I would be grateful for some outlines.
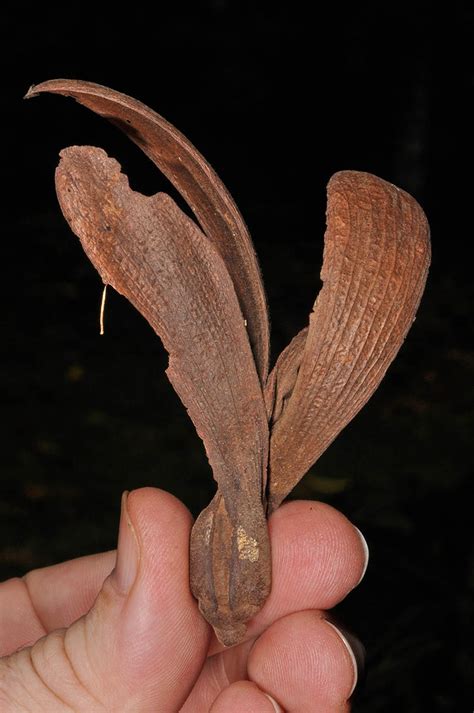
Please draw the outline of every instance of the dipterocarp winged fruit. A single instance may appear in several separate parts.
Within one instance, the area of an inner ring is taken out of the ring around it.
[[[398,351],[414,319],[425,284],[430,258],[429,228],[422,209],[410,195],[374,175],[346,170],[332,176],[327,187],[327,225],[321,276],[323,283],[306,327],[286,346],[269,375],[269,326],[265,295],[257,259],[247,228],[231,196],[207,162],[182,134],[151,109],[126,95],[93,83],[71,80],[52,80],[30,88],[27,98],[46,92],[69,96],[121,128],[174,184],[194,213],[197,222],[188,217],[166,193],[146,197],[132,190],[118,163],[101,149],[85,146],[63,149],[56,173],[57,194],[64,215],[102,279],[131,301],[160,337],[169,355],[167,374],[202,439],[218,487],[214,498],[193,524],[190,547],[190,584],[201,610],[223,644],[231,646],[244,638],[248,621],[261,609],[271,589],[271,556],[266,519],[373,394]]]

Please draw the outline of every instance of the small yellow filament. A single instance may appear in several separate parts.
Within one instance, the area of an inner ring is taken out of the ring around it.
[[[104,318],[105,304],[107,287],[107,283],[106,282],[103,289],[101,302],[100,309],[100,315],[99,319],[100,325],[100,335],[104,335]]]

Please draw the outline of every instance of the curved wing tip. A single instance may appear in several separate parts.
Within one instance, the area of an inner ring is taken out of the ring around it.
[[[368,172],[352,170],[341,170],[332,175],[327,185],[327,190],[328,194],[344,188],[352,189],[356,189],[364,187],[380,187],[391,193],[397,194],[419,211],[421,220],[425,222],[429,231],[428,221],[423,209],[413,195],[407,191],[393,183],[374,174]]]
[[[23,98],[26,99],[32,98],[38,96],[40,92],[36,89],[38,85],[32,84],[27,91]]]
[[[374,183],[393,186],[395,184],[392,184],[378,176],[369,172],[354,170],[341,170],[332,175],[328,183],[328,189],[343,185],[351,185],[365,183]]]
[[[68,89],[73,90],[87,87],[92,89],[100,87],[100,85],[82,80],[62,78],[57,78],[55,79],[46,80],[38,84],[32,84],[24,96],[25,99],[27,99],[38,96],[43,92],[55,92],[67,94]]]
[[[53,80],[47,80],[38,84],[32,84],[25,95],[24,94],[24,99],[34,98],[40,95],[44,91],[49,91],[52,85],[66,80],[56,79]]]

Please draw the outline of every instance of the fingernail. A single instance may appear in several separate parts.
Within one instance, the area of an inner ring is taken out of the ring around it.
[[[283,713],[283,710],[279,705],[269,694],[265,693],[264,695],[267,697],[273,706],[274,707],[275,713]]]
[[[369,560],[369,550],[367,542],[363,534],[358,528],[354,526],[354,527],[360,538],[362,545],[365,557],[365,562],[362,573],[360,578],[355,586],[358,586],[363,579],[365,575],[368,566]]]
[[[129,493],[125,491],[122,496],[118,541],[116,567],[115,565],[114,575],[117,586],[122,593],[127,594],[130,590],[136,578],[139,560],[139,546],[135,531],[129,516],[127,506],[127,501]]]
[[[349,694],[348,699],[352,695],[358,682],[359,676],[363,671],[365,655],[365,650],[361,642],[356,637],[346,630],[342,631],[341,628],[330,621],[326,618],[326,623],[335,631],[344,644],[350,656],[353,668],[353,684]]]

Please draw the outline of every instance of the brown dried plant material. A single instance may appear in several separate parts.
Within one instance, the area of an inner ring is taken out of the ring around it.
[[[30,88],[25,98],[30,98],[44,92],[72,97],[79,103],[116,125],[151,159],[181,194],[194,213],[204,232],[223,257],[232,280],[247,324],[247,328],[261,382],[265,383],[268,372],[269,350],[269,326],[265,295],[256,254],[246,225],[233,199],[210,165],[184,135],[157,113],[135,99],[106,87],[86,81],[57,79],[45,82]]]
[[[203,612],[225,642],[232,643],[245,632],[244,624],[263,604],[270,589],[270,556],[264,504],[268,446],[268,426],[262,393],[242,315],[232,282],[220,255],[194,222],[183,213],[169,196],[161,193],[149,198],[131,190],[119,164],[99,149],[91,147],[72,147],[62,151],[56,174],[57,193],[63,213],[104,281],[130,300],[160,336],[170,356],[167,374],[185,406],[204,445],[222,496],[200,516],[193,530],[193,588],[199,595]],[[240,596],[233,603],[234,579]]]
[[[275,510],[296,484],[373,394],[403,342],[415,316],[425,284],[430,260],[429,228],[423,211],[410,195],[378,177],[363,172],[343,171],[334,175],[328,185],[327,227],[321,277],[323,285],[313,308],[308,329],[299,334],[284,352],[276,366],[279,376],[270,376],[269,383],[292,382],[292,392],[285,397],[283,413],[274,413],[270,449],[269,512]],[[291,358],[285,355],[291,350]]]
[[[268,323],[264,293],[252,244],[238,210],[221,182],[193,146],[161,117],[131,98],[95,84],[57,79],[32,88],[27,97],[46,91],[69,95],[120,126],[170,178],[192,208],[204,232],[163,193],[147,198],[131,190],[117,162],[95,147],[73,147],[63,151],[56,178],[58,196],[64,214],[102,278],[129,299],[151,324],[171,356],[167,373],[202,438],[218,487],[215,497],[197,519],[191,535],[191,588],[203,613],[226,646],[244,639],[247,623],[263,605],[271,586],[271,560],[266,519],[375,391],[413,321],[425,283],[430,258],[429,229],[421,208],[407,193],[370,174],[348,171],[335,174],[328,185],[327,227],[322,272],[323,287],[315,303],[308,327],[298,334],[280,356],[268,379]]]

